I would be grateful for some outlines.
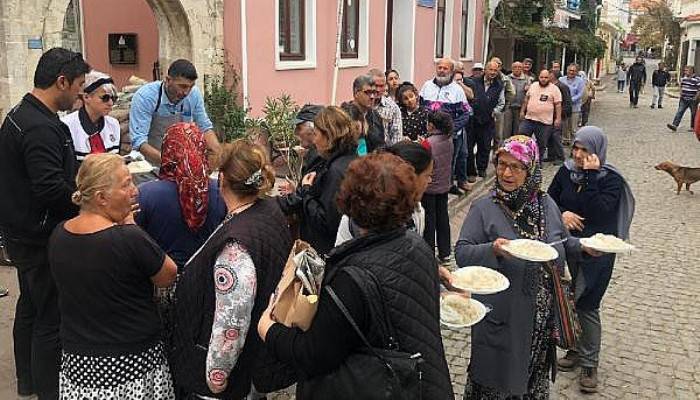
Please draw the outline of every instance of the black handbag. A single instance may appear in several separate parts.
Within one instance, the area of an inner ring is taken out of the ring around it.
[[[313,378],[299,385],[297,393],[298,398],[306,400],[354,400],[358,399],[367,400],[415,400],[422,399],[422,377],[421,366],[424,361],[420,353],[411,354],[399,351],[394,343],[389,349],[373,347],[359,328],[343,303],[330,286],[325,286],[325,290],[344,315],[365,345],[346,358],[338,369],[328,374]],[[384,312],[384,320],[388,327],[392,330],[390,322]],[[393,343],[393,334],[388,337]]]

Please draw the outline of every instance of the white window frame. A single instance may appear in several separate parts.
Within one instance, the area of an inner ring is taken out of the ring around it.
[[[338,62],[339,69],[340,68],[364,67],[369,65],[369,10],[369,0],[357,0],[360,8],[359,13],[360,18],[358,31],[359,39],[359,43],[358,58],[340,58]],[[341,2],[346,0],[337,0]]]
[[[465,57],[461,57],[461,53],[462,43],[460,43],[460,54],[459,61],[473,61],[475,54],[475,46],[474,46],[476,23],[476,0],[462,0],[462,2],[469,2],[469,11],[467,23],[467,33],[466,37],[467,41],[466,53]],[[460,42],[461,40],[461,30],[464,27],[460,27]],[[461,23],[461,7],[460,9],[460,25]]]
[[[443,35],[443,58],[452,58],[452,33],[454,21],[454,0],[445,0],[445,25]],[[438,15],[437,8],[438,8],[436,3],[435,9],[434,22],[435,20],[433,40],[433,51],[434,61],[437,62],[440,58],[435,57],[436,51],[435,34],[437,31]]]
[[[316,0],[304,0],[305,16],[304,24],[305,28],[305,60],[281,60],[279,49],[279,1],[274,1],[275,12],[274,19],[275,32],[273,45],[275,64],[275,70],[282,70],[314,69],[317,67],[316,18]]]

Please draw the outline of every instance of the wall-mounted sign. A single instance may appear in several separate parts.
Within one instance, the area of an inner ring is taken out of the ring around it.
[[[137,64],[137,34],[133,33],[110,33],[108,36],[109,60],[111,64]]]
[[[435,0],[417,0],[417,5],[422,7],[433,8],[435,5]]]
[[[28,44],[28,49],[43,49],[43,45],[41,36],[37,38],[29,38],[27,42]]]

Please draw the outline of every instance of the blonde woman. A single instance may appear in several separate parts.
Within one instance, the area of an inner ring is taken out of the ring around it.
[[[60,398],[175,399],[170,373],[160,338],[161,328],[155,304],[152,299],[153,286],[167,287],[175,280],[176,264],[133,221],[132,211],[137,192],[121,156],[110,154],[86,156],[76,178],[77,190],[71,198],[80,208],[80,215],[57,226],[50,239],[49,250],[50,267],[56,283],[61,317],[60,336],[63,348],[59,381]]]
[[[92,70],[86,76],[82,105],[79,109],[63,117],[62,121],[69,127],[77,160],[82,161],[88,154],[105,153],[118,153],[120,145],[120,126],[118,121],[109,115],[114,105],[118,99],[117,90],[111,77],[101,72]]]

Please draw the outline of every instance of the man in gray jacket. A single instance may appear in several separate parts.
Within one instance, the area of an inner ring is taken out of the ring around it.
[[[531,81],[523,72],[523,64],[517,61],[512,64],[512,73],[508,75],[509,78],[515,90],[515,94],[506,109],[504,119],[505,118],[503,140],[518,133],[518,129],[520,122],[519,113],[526,93],[529,88]]]

